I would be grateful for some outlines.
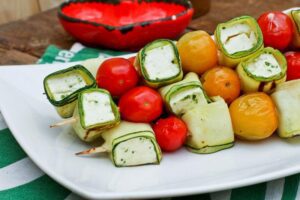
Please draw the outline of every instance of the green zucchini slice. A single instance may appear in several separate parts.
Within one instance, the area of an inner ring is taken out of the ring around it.
[[[298,10],[293,10],[289,13],[288,14],[292,20],[294,28],[294,30],[292,44],[295,48],[299,48],[300,46],[300,9],[296,9]]]
[[[279,126],[277,131],[280,137],[284,138],[288,138],[300,135],[300,103],[299,105],[300,99],[300,80],[292,80],[294,81],[290,81],[282,83],[278,85],[275,91],[271,96],[276,106],[278,112],[279,118]]]
[[[122,121],[119,125],[102,133],[102,137],[106,141],[100,149],[105,149],[110,155],[110,157],[115,166],[120,167],[125,167],[142,165],[151,164],[159,164],[162,158],[162,153],[160,148],[156,141],[154,133],[150,125],[143,123],[135,123],[124,121]]]
[[[178,116],[180,116],[187,112],[187,111],[192,109],[200,105],[207,104],[208,101],[209,103],[209,99],[205,93],[202,88],[202,86],[197,74],[192,72],[191,72],[187,74],[183,80],[164,87],[160,88],[160,93],[169,112],[170,112]]]
[[[258,25],[256,21],[253,17],[247,16],[242,16],[233,19],[227,22],[219,24],[216,29],[215,34],[215,40],[220,51],[220,64],[225,66],[234,67],[241,61],[247,59],[251,55],[256,52],[263,47],[263,36],[261,30]]]
[[[285,57],[283,56],[281,52],[272,48],[268,47],[263,49],[256,53],[248,59],[240,63],[237,68],[237,72],[240,78],[242,90],[246,93],[260,91],[269,92],[277,86],[280,83],[284,82],[286,79],[286,75],[287,65]]]
[[[85,90],[79,94],[77,106],[76,106],[73,117],[78,120],[72,124],[74,130],[81,140],[89,142],[101,136],[101,133],[105,130],[115,126],[120,123],[120,116],[119,111],[112,98],[109,92],[103,89],[94,88]]]
[[[96,83],[95,79],[92,75],[87,69],[80,65],[75,66],[52,73],[45,77],[43,82],[44,88],[45,93],[49,101],[56,109],[59,115],[63,118],[68,118],[72,116],[75,108],[76,102],[78,95],[78,93],[86,89],[96,87]]]
[[[177,48],[173,41],[165,39],[161,39],[152,42],[146,45],[138,54],[136,61],[137,68],[138,68],[140,73],[143,77],[147,85],[151,87],[156,88],[169,84],[179,81],[183,78],[183,73],[182,69],[181,62]]]
[[[224,100],[220,97],[213,97],[213,102],[208,104],[197,107],[188,111],[182,116],[182,120],[186,123],[189,133],[186,142],[187,149],[192,152],[202,154],[213,153],[225,149],[232,147],[234,144],[234,134],[231,121],[229,110]]]

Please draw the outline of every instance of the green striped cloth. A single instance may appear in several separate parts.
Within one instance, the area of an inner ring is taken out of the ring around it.
[[[44,173],[30,160],[22,149],[18,144],[7,127],[0,112],[0,200],[5,200],[10,199],[14,200],[18,199],[27,200],[42,199],[61,200],[65,199],[72,200],[78,200],[83,199],[57,183]],[[246,187],[224,191],[208,194],[196,195],[187,197],[167,198],[174,200],[249,200],[277,200],[281,199],[286,200],[300,200],[300,193],[299,182],[300,174],[291,176],[273,181]],[[86,48],[77,42],[70,50],[61,50],[54,46],[49,46],[43,56],[39,61],[39,63],[52,63],[78,61],[91,58],[117,56],[126,53],[98,49]]]

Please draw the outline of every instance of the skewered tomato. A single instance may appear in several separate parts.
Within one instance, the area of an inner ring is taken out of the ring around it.
[[[190,32],[181,37],[178,42],[177,45],[184,71],[189,72],[189,71],[197,73],[201,75],[203,73],[207,70],[213,67],[217,64],[217,50],[216,46],[214,42],[209,34],[203,31],[193,31],[195,32]]]
[[[258,93],[253,93],[244,95],[233,101],[229,108],[233,126],[234,131],[236,135],[240,138],[248,140],[260,140],[271,136],[278,126],[278,118],[276,110],[273,102],[271,98],[266,94],[261,92],[256,92]]]
[[[122,58],[112,58],[104,61],[100,66],[97,72],[96,79],[98,86],[98,87],[106,89],[110,92],[112,96],[118,97],[137,85],[138,81],[138,74],[133,65],[129,60]]]
[[[240,81],[238,76],[236,72],[233,70],[229,68],[219,66],[221,67],[216,67],[211,69],[205,73],[202,77],[203,86],[205,91],[206,91],[209,96],[220,96],[229,104],[240,95]]]
[[[265,46],[269,46],[280,50],[284,50],[290,43],[292,39],[293,33],[293,25],[291,19],[285,14],[281,12],[276,11],[274,12],[267,12],[261,15],[258,20],[258,23],[262,31],[264,40]]]
[[[287,62],[288,67],[287,70],[287,80],[289,80],[300,79],[300,52],[287,52],[285,55]]]
[[[160,119],[154,124],[153,129],[154,130],[157,141],[162,150],[167,151],[174,151],[180,148],[184,143],[186,139],[187,135],[187,128],[184,122],[180,119],[174,116],[170,116],[170,117],[164,119]]]
[[[163,102],[161,97],[159,93],[152,89],[148,87],[144,86],[140,86],[132,89],[126,93],[120,98],[119,105],[120,112],[123,119],[134,122],[150,122],[154,120],[159,117],[162,113],[163,107]]]

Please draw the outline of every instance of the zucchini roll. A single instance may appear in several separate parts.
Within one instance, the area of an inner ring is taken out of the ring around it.
[[[242,17],[235,18],[227,22],[219,24],[216,29],[215,34],[215,40],[220,51],[219,64],[224,65],[230,67],[235,67],[240,61],[247,59],[251,55],[256,52],[263,47],[263,36],[261,30],[258,25],[256,21],[253,17],[247,16],[240,16]]]
[[[189,134],[186,141],[186,145],[189,151],[196,153],[202,154],[213,153],[225,149],[232,147],[234,144],[234,134],[230,115],[229,110],[225,101],[220,97],[212,97],[214,102],[206,104],[201,106],[187,111],[182,117],[182,119],[186,124],[188,128]]]
[[[151,87],[156,88],[173,83],[179,81],[183,78],[183,73],[182,69],[181,62],[177,48],[173,41],[164,39],[160,39],[147,44],[144,48],[139,51],[135,64],[144,79],[146,84]]]
[[[92,59],[88,59],[84,61],[81,62],[81,65],[85,67],[94,77],[96,77],[98,69],[105,59],[103,58],[94,58]]]
[[[292,44],[294,47],[299,48],[300,46],[300,9],[296,9],[298,10],[293,10],[290,12],[288,14],[292,20],[294,28],[294,30]]]
[[[72,125],[74,130],[81,140],[89,142],[99,137],[103,131],[110,128],[115,126],[120,123],[120,115],[118,109],[113,100],[109,92],[103,89],[92,88],[84,91],[79,94],[77,106],[76,105],[73,117],[76,121]]]
[[[164,101],[166,106],[168,109],[168,111],[178,116],[180,116],[187,112],[187,111],[196,107],[199,105],[207,104],[208,98],[202,88],[202,86],[197,74],[192,72],[189,72],[182,81],[163,87],[160,89],[160,93]]]
[[[237,68],[237,72],[240,78],[241,82],[241,86],[242,90],[246,93],[260,91],[269,92],[276,87],[276,85],[286,80],[286,75],[287,65],[285,57],[283,56],[281,52],[272,48],[268,47],[261,50],[247,60],[240,63]]]
[[[105,141],[105,143],[100,147],[93,148],[76,154],[78,155],[105,152],[109,153],[111,159],[115,166],[120,167],[136,166],[140,165],[153,164],[159,164],[162,158],[161,150],[159,146],[156,141],[154,133],[150,125],[143,123],[135,123],[124,121],[122,121],[119,125],[115,127],[104,132],[102,135]]]
[[[43,84],[45,93],[49,101],[56,109],[59,115],[63,118],[68,118],[72,116],[75,108],[77,98],[79,92],[89,88],[93,88],[96,87],[96,83],[95,79],[91,73],[87,69],[80,65],[77,65],[72,67],[55,72],[45,77]]]
[[[271,96],[276,106],[278,113],[279,117],[279,121],[278,132],[279,136],[283,138],[288,138],[300,135],[300,114],[299,116],[300,110],[300,80],[292,80],[294,81],[290,81],[282,83],[278,85],[275,91]]]

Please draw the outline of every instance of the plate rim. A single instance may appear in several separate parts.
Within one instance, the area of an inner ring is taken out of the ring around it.
[[[3,106],[3,101],[0,97],[0,110],[12,134],[22,148],[34,163],[43,171],[53,179],[57,182],[71,191],[81,196],[86,198],[99,199],[116,199],[125,198],[138,199],[159,198],[180,196],[197,195],[205,193],[215,192],[225,190],[236,188],[268,181],[295,174],[300,172],[300,163],[294,166],[281,169],[267,173],[246,178],[239,180],[234,180],[227,183],[220,184],[216,183],[209,187],[197,186],[187,188],[177,189],[170,189],[160,190],[155,192],[151,191],[146,191],[138,192],[140,191],[118,192],[87,192],[83,191],[70,181],[65,179],[58,174],[44,166],[34,154],[32,149],[23,143],[23,140],[19,136],[19,132],[12,121],[13,121],[9,113],[9,109]],[[0,72],[3,70],[9,70],[18,67],[18,68],[22,67],[23,69],[28,68],[35,68],[39,69],[39,67],[32,65],[18,65],[16,66],[4,66],[0,68]],[[75,63],[63,63],[60,67],[65,67],[73,65]],[[47,66],[44,65],[43,67],[49,67],[53,65],[57,66],[57,64],[46,64]],[[0,79],[0,83],[5,83],[5,82]],[[4,86],[6,84],[1,84],[0,88]]]

